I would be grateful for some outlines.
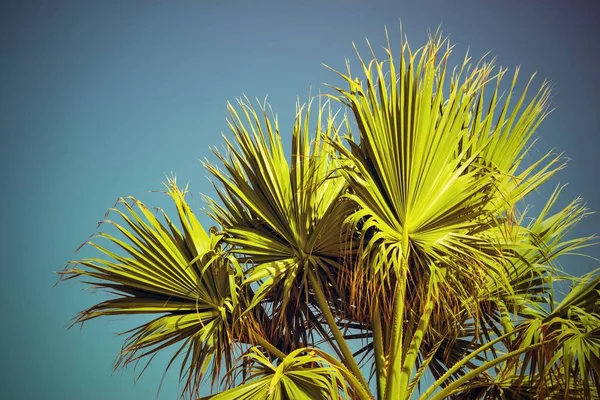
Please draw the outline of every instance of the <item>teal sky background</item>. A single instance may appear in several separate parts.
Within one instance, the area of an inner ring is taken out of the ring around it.
[[[599,9],[593,1],[356,1],[237,2],[133,1],[4,1],[0,3],[0,173],[5,186],[1,199],[0,260],[0,325],[0,397],[4,399],[85,400],[154,398],[169,354],[159,355],[136,384],[134,369],[112,373],[112,365],[124,338],[114,334],[133,327],[143,319],[117,318],[94,321],[67,331],[66,327],[76,312],[101,300],[103,295],[91,293],[72,281],[52,288],[64,263],[74,258],[73,250],[89,236],[119,196],[134,195],[150,206],[166,206],[164,195],[148,192],[161,189],[161,182],[172,172],[195,193],[213,193],[199,160],[210,156],[209,146],[221,146],[220,133],[227,130],[225,104],[242,95],[269,99],[280,118],[283,135],[290,126],[297,95],[306,100],[311,86],[315,94],[325,83],[342,83],[322,63],[341,69],[347,56],[356,65],[351,42],[363,47],[365,36],[377,48],[385,43],[384,24],[396,36],[400,18],[413,48],[425,43],[428,28],[435,29],[440,23],[461,57],[469,46],[475,60],[490,50],[502,66],[522,66],[522,82],[537,69],[537,86],[546,77],[554,83],[553,105],[557,108],[538,129],[538,155],[555,147],[571,159],[569,166],[546,186],[547,191],[533,196],[534,206],[559,183],[568,183],[561,205],[580,194],[592,210],[600,210],[599,157],[600,134]],[[159,399],[176,399],[179,393],[176,367],[166,375]],[[574,273],[589,272],[596,262],[580,258],[568,260],[563,266]],[[574,234],[587,235],[598,232],[599,214],[594,214],[581,223]],[[198,195],[191,202],[197,211],[203,206]],[[208,227],[211,221],[203,215],[201,221]],[[587,253],[599,257],[599,247]]]

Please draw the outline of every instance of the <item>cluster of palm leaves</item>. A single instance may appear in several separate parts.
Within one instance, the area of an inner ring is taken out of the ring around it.
[[[599,398],[600,354],[600,278],[597,272],[578,278],[557,267],[557,258],[591,244],[590,237],[572,238],[568,233],[587,212],[579,198],[563,208],[555,207],[562,188],[558,188],[535,216],[523,201],[565,165],[560,155],[549,153],[537,158],[531,151],[533,133],[548,112],[549,87],[546,82],[533,94],[527,88],[516,95],[518,69],[505,96],[500,93],[505,72],[484,59],[472,66],[469,57],[451,71],[446,67],[453,48],[436,33],[423,48],[413,51],[403,39],[396,59],[388,39],[385,60],[379,61],[372,50],[367,61],[359,55],[360,73],[337,72],[346,88],[336,87],[325,101],[298,106],[293,126],[291,156],[283,147],[277,118],[266,104],[253,105],[245,98],[228,107],[231,134],[215,165],[207,162],[219,199],[207,199],[209,213],[218,226],[206,233],[186,201],[186,192],[171,178],[164,186],[176,206],[178,221],[174,222],[162,211],[153,212],[136,198],[122,198],[106,219],[119,234],[100,232],[87,243],[100,251],[101,257],[75,261],[63,272],[67,278],[85,277],[88,284],[108,290],[112,297],[78,314],[77,323],[107,315],[148,314],[156,317],[131,331],[117,362],[118,366],[151,358],[164,347],[176,346],[171,362],[180,361],[183,394],[197,399],[200,388],[212,387],[211,399],[410,399],[470,399]],[[554,294],[558,282],[571,284],[567,295]],[[331,104],[341,104],[345,113],[333,113]],[[102,240],[121,250],[111,250]]]

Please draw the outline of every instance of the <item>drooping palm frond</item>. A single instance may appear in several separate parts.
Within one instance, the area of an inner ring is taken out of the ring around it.
[[[515,334],[505,351],[498,351],[497,357],[503,356],[506,352],[520,353],[521,357],[509,359],[491,374],[485,372],[471,377],[453,390],[444,389],[442,393],[457,399],[476,398],[492,399],[496,398],[549,399],[599,399],[597,390],[600,374],[600,313],[600,280],[597,271],[580,280],[567,296],[558,304],[553,312],[549,312],[542,318],[531,317],[517,325],[513,330]],[[490,361],[485,362],[481,365],[490,365]],[[444,398],[440,394],[435,398]]]
[[[101,302],[80,313],[75,323],[110,315],[149,314],[157,317],[132,330],[117,361],[117,365],[125,365],[143,358],[150,358],[161,349],[176,344],[181,344],[169,365],[180,355],[184,357],[181,373],[185,381],[185,390],[195,394],[203,377],[207,374],[213,383],[234,364],[235,351],[232,334],[233,315],[237,300],[237,282],[221,252],[220,236],[206,233],[185,200],[186,189],[180,190],[173,178],[166,185],[168,194],[176,204],[181,230],[163,213],[164,223],[142,203],[134,198],[123,198],[118,201],[126,209],[112,208],[109,212],[118,216],[122,223],[107,219],[103,223],[113,225],[123,238],[104,232],[99,232],[86,244],[99,250],[104,258],[91,258],[75,261],[64,273],[68,280],[79,277],[93,279],[85,282],[94,287],[105,289],[116,297]],[[98,243],[95,239],[105,239],[127,254],[121,255]]]
[[[424,399],[433,394],[436,387],[444,387],[432,397],[440,400],[450,395],[454,398],[504,398],[508,395],[512,398],[553,398],[598,399],[599,360],[598,356],[599,332],[600,282],[597,271],[579,280],[577,284],[552,312],[547,312],[544,317],[535,314],[517,324],[513,329],[473,351],[464,359],[460,360],[432,385],[421,398]],[[484,348],[491,349],[493,343],[501,346],[490,356],[480,358],[478,363],[472,365],[462,374],[451,382],[445,381],[466,364],[465,359],[471,359]],[[487,373],[491,368],[496,368],[492,374]]]
[[[568,293],[542,321],[540,336],[556,335],[556,347],[549,349],[544,353],[531,355],[525,364],[531,375],[537,373],[545,385],[550,387],[557,386],[554,390],[570,398],[582,398],[587,399],[598,398],[597,389],[600,385],[600,270],[596,270],[579,279],[575,279],[575,284]],[[561,385],[554,385],[552,380],[562,379]]]

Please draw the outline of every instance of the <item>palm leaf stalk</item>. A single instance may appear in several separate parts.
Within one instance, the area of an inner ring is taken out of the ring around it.
[[[537,215],[523,205],[528,196],[565,166],[562,156],[551,152],[534,158],[532,136],[549,111],[549,83],[531,93],[532,78],[518,94],[518,68],[508,83],[508,92],[502,96],[506,73],[485,57],[473,66],[468,55],[453,71],[448,67],[453,47],[436,32],[423,47],[413,52],[403,36],[396,56],[388,39],[381,61],[369,45],[369,58],[358,55],[359,71],[336,72],[347,87],[335,86],[327,101],[297,107],[291,131],[291,156],[284,149],[278,119],[266,102],[255,107],[246,97],[228,107],[231,136],[224,136],[224,150],[215,152],[218,163],[203,162],[214,181],[217,199],[205,198],[209,213],[219,226],[205,232],[173,178],[165,186],[176,207],[179,221],[173,223],[164,212],[154,213],[135,198],[123,198],[109,211],[121,221],[105,220],[118,234],[100,231],[86,243],[100,252],[102,257],[76,260],[63,273],[67,279],[79,278],[114,295],[77,315],[76,324],[107,315],[148,314],[155,318],[130,332],[116,365],[150,358],[166,346],[180,346],[167,367],[181,357],[184,393],[195,399],[203,382],[209,380],[214,394],[202,399],[450,399],[552,398],[599,399],[600,363],[600,273],[577,277],[558,267],[557,260],[591,245],[594,237],[573,237],[570,233],[588,212],[579,198],[557,209],[561,186],[556,189]],[[557,298],[555,285],[572,281],[571,291]],[[340,103],[347,114],[333,113],[330,101]],[[117,251],[100,244],[107,240]]]

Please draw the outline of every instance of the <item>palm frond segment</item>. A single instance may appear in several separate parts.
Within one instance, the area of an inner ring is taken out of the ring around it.
[[[307,304],[309,285],[308,271],[319,271],[314,275],[324,282],[325,291],[333,288],[336,282],[335,276],[343,246],[341,227],[348,210],[348,202],[340,201],[345,189],[345,181],[335,173],[336,161],[331,156],[330,148],[324,144],[324,137],[335,138],[340,128],[327,104],[319,106],[314,130],[311,130],[311,103],[302,107],[298,106],[292,132],[292,148],[290,160],[282,145],[279,125],[276,117],[268,112],[265,104],[258,111],[246,100],[239,100],[239,110],[229,104],[229,125],[234,137],[233,143],[226,139],[226,152],[217,154],[225,170],[206,163],[209,171],[220,185],[218,192],[223,206],[211,200],[210,205],[214,217],[224,228],[226,242],[231,245],[230,251],[247,267],[244,282],[256,288],[250,309],[265,300],[273,305],[273,318],[280,322],[272,326],[280,330],[272,335],[284,337],[289,341],[297,341],[296,346],[309,342],[304,335],[305,329],[295,329],[311,325]]]
[[[345,162],[343,171],[350,189],[349,196],[359,207],[350,220],[364,235],[365,268],[374,276],[387,274],[385,264],[398,270],[399,262],[413,252],[419,264],[428,264],[430,259],[476,282],[481,270],[464,267],[484,264],[488,268],[497,268],[495,257],[501,256],[501,244],[485,235],[485,230],[493,228],[499,218],[527,193],[537,187],[559,168],[554,158],[545,157],[534,167],[518,172],[521,162],[527,151],[530,137],[547,112],[548,87],[545,83],[527,105],[524,92],[509,113],[510,94],[503,104],[499,104],[499,89],[505,70],[494,75],[493,62],[481,61],[470,70],[470,57],[466,56],[463,64],[451,74],[447,70],[447,62],[452,50],[448,42],[437,35],[422,48],[414,52],[403,42],[399,59],[395,60],[388,42],[386,61],[379,61],[372,52],[372,60],[365,60],[359,55],[361,74],[353,74],[349,65],[345,73],[337,72],[350,88],[334,87],[340,94],[336,97],[351,110],[359,130],[359,139],[347,138],[348,147],[332,142]],[[486,112],[484,89],[496,81]],[[510,88],[511,94],[516,83],[516,73]]]
[[[187,189],[179,189],[174,178],[166,183],[166,193],[174,201],[179,219],[180,228],[162,212],[163,220],[141,202],[131,197],[118,199],[124,211],[117,207],[110,209],[106,216],[117,215],[119,222],[108,218],[103,222],[115,228],[119,235],[101,231],[85,243],[97,249],[102,256],[74,261],[64,272],[66,279],[85,278],[90,286],[106,290],[112,297],[81,312],[74,322],[79,323],[107,315],[141,314],[153,315],[154,319],[131,330],[117,361],[117,365],[125,365],[145,358],[151,360],[156,352],[170,345],[180,345],[169,365],[180,355],[184,358],[180,377],[185,380],[185,390],[196,393],[204,375],[211,376],[213,384],[221,375],[223,365],[228,371],[233,365],[234,350],[231,337],[234,308],[237,300],[237,281],[221,251],[220,236],[206,233],[184,198]],[[117,247],[122,255],[101,244],[101,240]]]
[[[246,357],[253,363],[253,371],[245,383],[237,387],[210,397],[204,398],[214,400],[281,400],[288,399],[311,400],[340,399],[349,398],[353,388],[346,383],[344,375],[348,376],[348,372],[330,363],[332,357],[323,358],[324,353],[320,350],[307,348],[300,348],[289,354],[276,365],[269,361],[258,349],[254,348]],[[351,398],[362,398],[357,396]]]

